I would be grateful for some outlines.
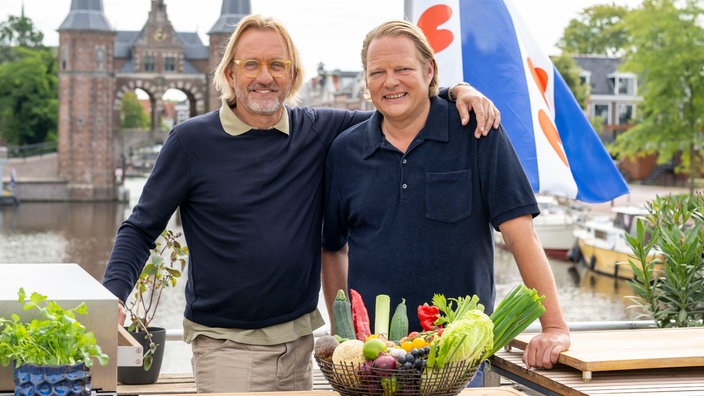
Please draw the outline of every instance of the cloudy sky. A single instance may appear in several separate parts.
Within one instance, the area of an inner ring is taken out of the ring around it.
[[[301,52],[307,72],[310,76],[322,60],[328,69],[356,70],[361,69],[359,54],[362,40],[367,31],[382,22],[391,19],[403,18],[404,0],[355,0],[351,1],[333,0],[251,0],[252,12],[275,17],[283,22],[289,30]],[[592,5],[614,2],[619,5],[633,7],[639,4],[640,0],[511,0],[535,39],[548,55],[560,53],[554,46],[571,19],[575,18],[584,8]],[[0,20],[5,21],[9,15],[19,15],[24,4],[24,12],[44,34],[46,45],[58,45],[57,29],[70,10],[71,0],[0,0]],[[213,25],[220,14],[222,0],[165,0],[168,16],[175,28],[180,31],[198,32],[202,37],[203,42],[207,43],[207,32]],[[109,21],[116,30],[139,30],[145,24],[152,0],[103,0],[104,11]]]

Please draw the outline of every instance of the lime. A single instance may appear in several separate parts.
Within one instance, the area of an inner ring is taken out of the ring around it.
[[[363,354],[366,360],[373,360],[377,358],[381,352],[387,352],[387,347],[384,341],[377,338],[371,338],[364,342],[363,347]]]

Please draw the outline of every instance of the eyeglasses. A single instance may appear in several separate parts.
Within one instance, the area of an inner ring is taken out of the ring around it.
[[[264,65],[266,65],[268,70],[272,77],[283,77],[286,73],[291,64],[291,60],[279,59],[274,59],[263,61],[255,59],[235,59],[234,63],[239,66],[245,76],[252,78],[257,77]]]

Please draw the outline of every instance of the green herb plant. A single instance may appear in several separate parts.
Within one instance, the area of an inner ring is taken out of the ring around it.
[[[177,240],[182,234],[167,229],[163,231],[155,243],[155,248],[152,249],[150,258],[143,268],[139,278],[133,290],[132,298],[127,301],[125,308],[131,322],[128,327],[128,331],[144,333],[149,341],[149,348],[144,352],[143,361],[143,370],[149,370],[153,362],[153,356],[158,346],[153,340],[153,334],[150,329],[150,325],[156,314],[160,303],[163,291],[167,288],[175,286],[186,266],[188,254],[188,248]],[[168,261],[164,259],[168,256]]]
[[[0,364],[7,367],[13,360],[17,368],[23,364],[50,365],[71,365],[83,363],[88,367],[92,366],[94,357],[102,365],[106,365],[109,359],[107,354],[103,353],[93,333],[88,331],[76,318],[76,314],[86,315],[87,307],[84,302],[71,309],[65,309],[55,302],[47,299],[44,295],[34,292],[28,297],[23,288],[18,290],[19,302],[24,304],[24,311],[35,309],[40,312],[40,319],[34,319],[29,322],[23,322],[17,313],[13,313],[10,319],[0,318],[0,325],[3,329],[0,333]]]
[[[635,295],[628,298],[634,303],[628,308],[639,308],[642,312],[637,318],[651,318],[659,328],[704,326],[704,192],[692,195],[677,195],[659,196],[645,204],[649,214],[643,219],[638,219],[635,236],[626,235],[626,239],[636,261],[628,259],[635,276],[629,283]]]

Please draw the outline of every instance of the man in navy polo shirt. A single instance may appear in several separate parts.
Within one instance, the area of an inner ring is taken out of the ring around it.
[[[427,41],[419,29],[406,21],[390,21],[372,30],[363,41],[362,60],[367,86],[377,111],[370,119],[345,131],[333,142],[326,163],[326,188],[323,245],[323,289],[329,310],[337,290],[356,289],[366,300],[370,318],[374,318],[374,297],[379,294],[389,294],[393,305],[405,298],[410,314],[437,292],[451,298],[477,294],[489,314],[493,311],[495,297],[492,228],[501,232],[516,261],[525,284],[545,296],[546,313],[541,317],[542,333],[531,340],[524,354],[524,361],[530,367],[552,368],[561,352],[570,346],[569,331],[561,312],[554,278],[540,242],[532,227],[532,218],[540,213],[533,192],[505,131],[500,127],[481,139],[475,139],[467,133],[475,119],[467,127],[460,124],[458,111],[437,97],[437,64]]]

